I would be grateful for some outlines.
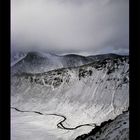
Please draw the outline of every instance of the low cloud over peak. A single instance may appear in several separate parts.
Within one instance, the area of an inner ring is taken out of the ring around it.
[[[41,50],[45,50],[54,51],[62,53],[73,52],[93,52],[107,48],[110,48],[116,50],[124,50],[128,49],[129,29],[129,0],[67,0],[24,0],[20,1],[16,0],[11,0],[11,38],[12,48],[17,49],[34,50],[38,49]]]

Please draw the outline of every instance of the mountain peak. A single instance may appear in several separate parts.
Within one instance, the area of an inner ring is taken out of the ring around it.
[[[37,60],[49,58],[49,57],[53,55],[49,53],[35,52],[28,52],[28,54],[27,54],[25,59],[28,61]]]
[[[28,52],[27,57],[43,57],[42,53],[43,54],[44,53],[37,52],[33,51],[35,52]]]

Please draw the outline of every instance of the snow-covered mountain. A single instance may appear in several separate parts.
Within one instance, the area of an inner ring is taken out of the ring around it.
[[[44,56],[34,53],[29,53],[25,58],[16,64],[13,68],[14,73],[11,80],[11,106],[23,110],[33,111],[35,110],[44,113],[52,113],[64,115],[67,119],[62,124],[67,128],[74,128],[77,126],[87,124],[91,124],[95,123],[99,125],[103,122],[108,120],[113,119],[124,111],[128,109],[129,105],[129,60],[128,56],[121,56],[117,55],[117,57],[103,57],[98,57],[95,61],[82,56],[69,55],[65,56],[65,62],[68,62],[66,67],[60,64],[56,65],[56,61],[60,58],[62,63],[62,58],[55,55],[56,59],[53,58],[56,67],[52,66],[52,57]],[[59,134],[51,131],[51,134],[55,135],[60,139],[65,140],[69,140],[74,139],[78,136],[91,131],[95,126],[89,126],[88,128],[85,126],[71,131],[67,131],[67,134],[61,134],[62,136],[58,136]],[[45,72],[42,72],[48,70],[48,69],[43,67],[45,66],[51,65],[53,70]],[[81,59],[83,63],[87,64],[81,65]],[[43,66],[41,71],[39,66]],[[64,68],[58,69],[59,66]],[[76,63],[77,65],[72,65]],[[16,71],[18,68],[18,72]]]
[[[92,62],[92,60],[83,56],[75,55],[71,54],[63,56],[59,56],[51,53],[34,52],[30,52],[25,55],[27,56],[22,59],[18,60],[18,62],[13,65],[11,71],[12,69],[12,73],[17,73],[26,72],[35,73],[44,72],[60,68],[67,67],[73,67],[78,66]]]
[[[114,54],[92,55],[94,56],[83,56],[74,54],[60,55],[61,56],[52,53],[32,52],[13,52],[11,56],[11,68],[12,74],[15,73],[20,73],[24,72],[29,73],[38,73],[45,72],[56,69],[60,68],[64,68],[82,66],[80,65],[88,64],[94,61],[94,62],[100,60],[100,61],[109,58],[115,58],[120,57],[120,55]]]

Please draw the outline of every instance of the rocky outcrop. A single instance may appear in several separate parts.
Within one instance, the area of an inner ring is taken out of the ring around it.
[[[113,120],[109,120],[102,123],[101,124],[100,126],[96,126],[90,133],[81,135],[82,136],[78,136],[75,140],[129,140],[129,112],[127,111],[122,114],[118,116]]]

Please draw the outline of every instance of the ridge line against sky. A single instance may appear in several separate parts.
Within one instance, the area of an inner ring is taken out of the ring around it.
[[[114,53],[129,53],[129,0],[29,0],[11,0],[11,46],[13,50],[36,50],[51,51],[58,54],[70,53],[89,54],[113,52]]]

